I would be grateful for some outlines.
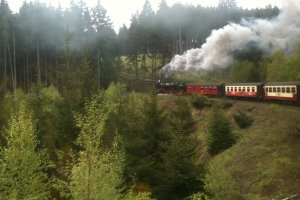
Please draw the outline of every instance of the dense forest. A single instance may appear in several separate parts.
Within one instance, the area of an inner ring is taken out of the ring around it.
[[[207,7],[177,4],[170,7],[162,0],[156,13],[147,0],[140,12],[133,15],[129,27],[122,26],[117,34],[114,30],[113,24],[99,0],[96,7],[90,8],[82,1],[71,1],[69,9],[55,8],[37,1],[31,2],[24,2],[18,13],[12,13],[6,1],[1,0],[0,9],[0,133],[0,199],[178,199],[203,199],[213,197],[202,183],[205,176],[205,163],[198,163],[197,142],[193,134],[197,128],[192,115],[190,104],[186,98],[177,97],[171,108],[165,109],[151,88],[142,94],[134,92],[136,87],[129,83],[137,79],[156,79],[159,75],[159,70],[177,54],[181,54],[187,50],[201,46],[214,29],[218,29],[231,22],[239,23],[243,19],[261,18],[271,19],[279,14],[279,8],[270,6],[264,8],[248,10],[238,7],[234,0],[220,0],[218,7]],[[184,81],[230,80],[235,81],[284,81],[300,79],[300,47],[287,56],[283,51],[279,51],[270,56],[265,56],[255,49],[251,52],[237,53],[237,61],[230,67],[220,71],[190,74],[178,73],[174,78]],[[235,141],[230,132],[228,124],[219,108],[215,109],[209,127],[211,145],[207,147],[208,156],[214,156],[232,145]],[[218,132],[224,133],[229,140],[218,142]]]

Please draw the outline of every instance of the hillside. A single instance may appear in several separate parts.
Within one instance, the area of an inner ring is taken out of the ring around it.
[[[245,199],[249,200],[258,199],[274,199],[274,200],[287,198],[300,193],[300,153],[299,149],[300,139],[300,107],[273,104],[239,101],[232,101],[232,106],[225,110],[226,116],[230,119],[232,130],[237,139],[237,143],[232,147],[213,157],[209,156],[206,149],[207,122],[213,108],[204,108],[201,110],[193,109],[193,115],[198,127],[196,134],[199,141],[199,163],[205,163],[207,169],[205,181],[207,191],[212,199]],[[236,124],[232,116],[239,111],[243,111],[254,120],[251,126],[246,129],[240,129]],[[163,104],[167,106],[169,99],[164,97]],[[291,198],[292,199],[300,199],[300,196]],[[225,100],[213,100],[219,102]]]

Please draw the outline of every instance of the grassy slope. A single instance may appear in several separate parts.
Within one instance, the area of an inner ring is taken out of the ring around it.
[[[223,181],[224,188],[219,188],[215,191],[226,190],[227,184],[219,174],[217,169],[223,168],[225,172],[230,175],[234,184],[235,196],[228,199],[281,199],[296,194],[300,194],[300,107],[283,106],[279,105],[250,102],[246,102],[236,101],[231,108],[226,111],[228,115],[232,120],[232,127],[235,133],[239,138],[237,143],[229,149],[213,158],[209,158],[203,145],[199,145],[200,161],[204,158],[212,167],[212,178]],[[195,109],[193,112],[198,125],[197,137],[204,145],[207,128],[207,119],[210,112],[210,108],[206,108],[200,111]],[[239,110],[244,110],[255,119],[252,126],[247,129],[241,130],[235,124],[231,115]]]
[[[237,193],[240,198],[247,199],[281,199],[290,195],[299,193],[300,183],[300,127],[300,110],[299,108],[267,104],[236,102],[233,107],[228,110],[229,117],[238,110],[253,110],[248,112],[254,118],[254,122],[251,127],[245,130],[241,130],[234,125],[232,121],[234,131],[239,138],[238,142],[233,147],[214,158],[213,165],[222,166],[232,177],[236,184]]]

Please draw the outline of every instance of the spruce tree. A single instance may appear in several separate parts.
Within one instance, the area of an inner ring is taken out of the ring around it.
[[[175,106],[173,106],[169,116],[170,131],[168,140],[166,141],[164,146],[163,163],[163,173],[161,176],[161,182],[159,194],[162,199],[182,199],[197,191],[201,189],[202,184],[198,177],[200,173],[201,167],[196,165],[196,153],[197,143],[192,135],[195,129],[195,125],[188,102],[180,97],[178,97],[177,101]]]
[[[26,108],[25,104],[21,103],[17,112],[10,117],[8,129],[5,131],[4,135],[6,139],[7,145],[1,152],[0,159],[0,199],[48,199],[49,195],[49,187],[47,174],[45,172],[48,166],[43,151],[37,149],[36,128],[30,113]]]
[[[221,109],[219,109],[215,108],[210,119],[209,123],[207,139],[208,147],[208,153],[213,156],[225,150],[230,147],[235,143],[235,139],[231,132],[230,123]]]

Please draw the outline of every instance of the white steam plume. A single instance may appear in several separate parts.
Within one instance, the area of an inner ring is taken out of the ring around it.
[[[258,20],[247,21],[243,20],[241,24],[232,23],[220,29],[212,31],[211,35],[207,38],[205,43],[199,48],[189,50],[182,55],[176,55],[161,71],[161,73],[168,73],[179,70],[183,71],[196,70],[210,70],[216,68],[225,68],[234,61],[231,52],[239,50],[247,49],[247,44],[254,43],[261,49],[266,52],[271,53],[277,50],[283,50],[290,53],[300,41],[300,8],[299,3],[296,3],[297,0],[288,0],[284,4],[280,13],[277,17],[271,20],[258,19]]]

